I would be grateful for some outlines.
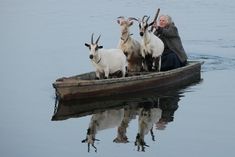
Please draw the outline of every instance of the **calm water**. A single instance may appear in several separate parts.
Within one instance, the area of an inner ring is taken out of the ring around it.
[[[234,28],[235,2],[231,0],[205,0],[166,0],[124,1],[102,0],[98,2],[89,0],[85,1],[70,0],[66,1],[58,0],[0,0],[0,83],[1,90],[0,95],[1,100],[0,107],[0,155],[4,157],[27,156],[100,156],[104,157],[113,156],[143,156],[143,152],[138,152],[134,144],[136,134],[138,130],[137,117],[131,120],[127,129],[127,135],[130,143],[124,144],[117,144],[112,142],[117,134],[117,125],[99,132],[96,137],[101,140],[96,142],[97,154],[92,147],[90,153],[87,152],[87,145],[81,142],[85,136],[92,115],[60,121],[50,121],[54,111],[54,90],[51,85],[57,77],[68,76],[94,70],[89,61],[87,50],[83,42],[89,42],[91,33],[102,34],[100,42],[107,48],[116,46],[119,39],[119,29],[116,19],[119,15],[140,17],[146,14],[153,16],[157,8],[161,7],[161,13],[171,14],[178,28],[185,48],[191,59],[205,61],[202,70],[202,81],[198,84],[186,88],[180,91],[180,98],[177,94],[177,107],[174,111],[173,120],[165,125],[165,129],[154,129],[155,141],[151,141],[151,134],[146,135],[146,143],[150,146],[145,149],[144,156],[199,156],[208,157],[235,156],[234,146],[235,142],[235,87],[235,32]],[[130,29],[138,40],[137,24]]]

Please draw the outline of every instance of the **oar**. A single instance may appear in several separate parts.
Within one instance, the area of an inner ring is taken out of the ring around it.
[[[160,8],[158,8],[153,21],[154,24],[157,19],[160,11]],[[153,24],[151,27],[151,31],[153,31]]]

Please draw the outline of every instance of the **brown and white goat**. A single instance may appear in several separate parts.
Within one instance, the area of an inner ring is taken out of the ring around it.
[[[127,58],[128,65],[127,68],[129,72],[137,72],[142,70],[142,64],[141,47],[139,41],[138,41],[131,37],[132,35],[130,32],[129,28],[133,25],[133,21],[134,19],[130,17],[127,19],[124,18],[126,17],[121,16],[119,18],[118,16],[117,23],[120,25],[121,35],[118,46],[118,48],[122,49]]]

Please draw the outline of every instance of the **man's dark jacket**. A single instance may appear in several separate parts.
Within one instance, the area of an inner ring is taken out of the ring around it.
[[[153,33],[156,35],[164,42],[165,46],[165,48],[169,48],[171,51],[175,52],[178,57],[182,63],[186,63],[187,59],[187,56],[183,47],[180,36],[179,35],[177,27],[173,23],[168,26],[169,27],[164,28],[160,28],[160,27]]]

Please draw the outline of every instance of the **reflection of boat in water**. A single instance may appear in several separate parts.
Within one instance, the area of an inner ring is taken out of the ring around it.
[[[90,151],[90,145],[94,147],[96,152],[97,149],[95,143],[97,141],[96,136],[98,132],[110,128],[116,128],[117,134],[112,140],[116,143],[128,143],[129,139],[127,136],[127,129],[131,121],[134,119],[138,120],[138,130],[136,130],[136,135],[132,136],[131,141],[134,141],[138,151],[145,151],[145,147],[149,146],[145,140],[145,136],[150,133],[154,141],[155,137],[152,129],[155,128],[158,130],[161,130],[165,128],[167,123],[173,121],[174,113],[178,107],[178,103],[180,99],[181,95],[179,88],[171,91],[165,92],[154,91],[154,90],[142,92],[119,96],[113,96],[100,98],[88,99],[59,100],[58,100],[55,106],[55,110],[54,114],[52,118],[53,121],[64,120],[71,118],[77,118],[90,115],[92,116],[88,125],[87,132],[86,136],[83,142],[88,144],[88,151]]]
[[[134,92],[152,89],[156,89],[160,91],[185,85],[187,85],[193,82],[200,80],[201,74],[201,66],[202,62],[194,61],[189,61],[187,65],[183,67],[167,71],[161,72],[148,72],[128,73],[129,77],[117,78],[103,79],[99,80],[95,80],[95,72],[92,72],[70,77],[65,77],[57,79],[53,84],[54,89],[55,87],[56,96],[61,99],[87,98],[90,97],[90,98],[107,96],[123,94],[128,94]]]
[[[89,99],[84,99],[62,100],[56,100],[54,112],[54,114],[52,117],[52,121],[63,120],[65,120],[69,118],[77,118],[97,113],[102,112],[109,109],[118,109],[123,108],[127,106],[132,106],[134,107],[145,104],[149,104],[151,102],[155,99],[160,99],[160,101],[167,101],[169,97],[165,95],[172,95],[172,92],[165,92],[160,94],[159,92],[152,90],[150,91],[146,91],[139,93],[134,93],[126,95],[118,96],[113,96],[101,98]],[[174,95],[178,95],[179,94],[175,91],[174,90]]]

